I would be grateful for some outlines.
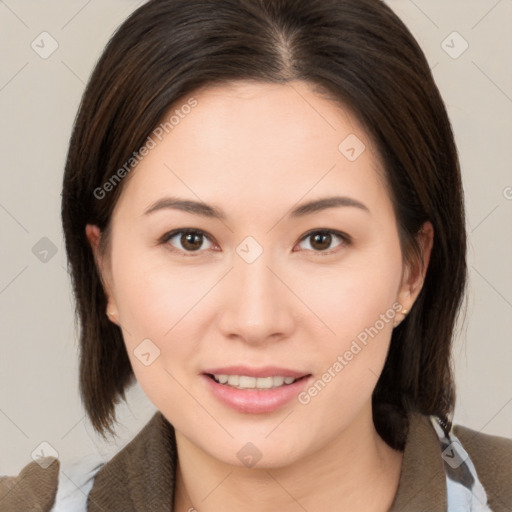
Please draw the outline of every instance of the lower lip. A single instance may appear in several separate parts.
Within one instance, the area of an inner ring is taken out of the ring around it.
[[[269,413],[274,411],[282,407],[297,397],[312,376],[305,377],[290,384],[275,388],[259,390],[251,389],[239,389],[216,382],[217,381],[204,374],[202,375],[213,394],[223,403],[240,412],[256,414]]]

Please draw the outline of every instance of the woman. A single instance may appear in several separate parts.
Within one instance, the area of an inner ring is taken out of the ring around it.
[[[177,511],[363,510],[367,512],[493,510],[511,510],[512,440],[482,434],[450,423],[456,399],[450,363],[451,339],[466,285],[464,205],[459,163],[448,116],[424,55],[408,30],[382,1],[366,0],[152,0],[135,11],[110,40],[87,86],[71,138],[62,191],[62,220],[81,329],[80,389],[87,414],[98,433],[113,432],[116,405],[136,379],[158,411],[144,429],[108,462],[80,468],[70,484],[57,460],[29,464],[18,477],[3,480],[5,510],[25,510],[30,499],[42,510]]]

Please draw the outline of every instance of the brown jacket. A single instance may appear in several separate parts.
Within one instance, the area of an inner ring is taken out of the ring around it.
[[[176,448],[174,430],[159,411],[152,418],[133,440],[108,461],[97,473],[88,500],[88,512],[149,512],[172,511],[176,457]],[[446,512],[447,507],[445,471],[438,437],[428,417],[411,413],[401,477],[391,512]],[[454,432],[473,461],[479,478],[487,493],[490,506],[493,512],[512,512],[512,439],[488,435],[460,426],[454,426]],[[54,460],[45,470],[35,461],[26,465],[17,477],[0,477],[0,512],[49,512],[55,500],[60,464],[58,458]]]

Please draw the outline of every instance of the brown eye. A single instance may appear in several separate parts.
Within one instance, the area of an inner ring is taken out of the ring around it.
[[[322,252],[326,251],[331,248],[331,244],[336,241],[336,239],[342,240],[342,243],[337,245],[347,245],[351,242],[348,236],[341,233],[336,232],[328,230],[319,231],[311,232],[302,238],[301,242],[308,240],[310,240],[310,247],[305,249],[313,250],[315,252]]]
[[[325,250],[329,248],[332,242],[332,235],[329,233],[317,233],[311,236],[311,246],[315,249],[321,250]]]
[[[203,232],[195,230],[182,230],[180,231],[174,231],[164,236],[161,242],[169,243],[174,248],[182,252],[201,252],[201,249],[205,240],[211,240]],[[210,247],[206,247],[206,249],[211,248],[211,244]]]
[[[200,249],[202,244],[202,235],[195,233],[185,233],[180,236],[180,242],[185,249],[194,251]]]

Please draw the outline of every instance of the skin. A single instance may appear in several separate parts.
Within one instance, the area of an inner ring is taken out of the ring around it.
[[[403,264],[393,207],[378,172],[381,163],[368,137],[351,113],[302,83],[277,84],[238,82],[203,89],[194,94],[199,105],[157,144],[131,174],[113,211],[111,239],[107,258],[97,250],[101,232],[91,224],[85,229],[105,281],[110,319],[122,327],[125,343],[137,379],[147,396],[175,428],[179,461],[175,499],[176,511],[261,511],[389,510],[399,482],[403,453],[390,448],[376,432],[372,419],[371,396],[383,367],[394,326],[391,320],[307,406],[295,400],[272,413],[256,414],[238,412],[216,400],[199,375],[205,368],[241,364],[254,366],[277,365],[321,377],[364,329],[370,327],[396,302],[409,311],[421,290],[433,243],[433,226],[427,222],[419,234],[424,266]],[[165,208],[145,216],[144,211],[157,200],[171,195],[212,204],[226,211],[225,222]],[[287,217],[288,210],[307,201],[334,195],[350,196],[365,204],[371,213],[352,207],[335,207],[294,219]],[[177,236],[166,242],[158,242],[168,231],[187,228],[205,231],[194,252]],[[348,134],[356,134],[367,149],[352,163],[337,148]],[[236,253],[236,247],[249,235],[255,238],[264,252],[250,265]],[[160,349],[160,356],[146,367],[133,352],[147,337]],[[263,455],[254,468],[245,467],[236,454],[250,440]],[[316,229],[338,230],[352,237],[350,245],[334,235],[324,245],[305,235]],[[405,315],[397,313],[395,321],[402,321]]]

